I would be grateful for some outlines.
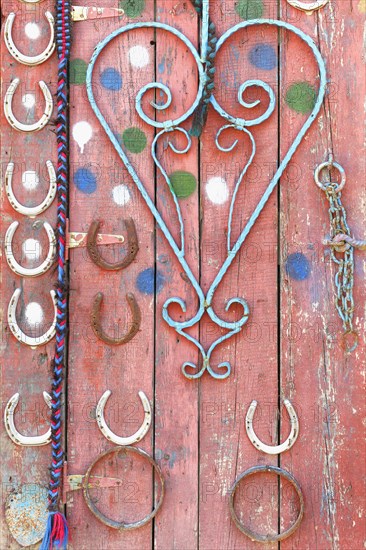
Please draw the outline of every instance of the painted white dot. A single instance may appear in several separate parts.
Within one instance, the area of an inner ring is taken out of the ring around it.
[[[229,190],[226,182],[223,178],[219,177],[213,177],[209,179],[206,185],[206,190],[209,200],[213,203],[219,205],[224,204],[228,200],[229,196]]]
[[[80,152],[83,153],[85,145],[89,142],[92,136],[93,132],[92,126],[88,122],[84,121],[81,121],[75,124],[74,124],[72,132],[73,137],[79,146],[80,148]]]
[[[34,107],[35,103],[35,95],[32,93],[27,93],[22,96],[22,104],[28,109],[30,109]]]
[[[25,33],[27,37],[33,40],[35,40],[39,38],[40,36],[40,30],[39,26],[35,23],[34,22],[30,22],[25,25]]]
[[[112,194],[114,202],[118,205],[123,206],[127,204],[130,200],[131,196],[129,190],[127,186],[123,184],[121,184],[113,188]]]
[[[42,323],[44,316],[42,307],[38,303],[34,302],[30,302],[26,307],[25,312],[26,321],[27,321],[29,325],[38,325]]]
[[[28,190],[31,190],[36,188],[39,184],[39,177],[36,171],[24,171],[22,175],[22,183],[24,187]]]
[[[129,51],[129,59],[131,64],[136,68],[142,68],[148,65],[149,63],[149,53],[146,47],[140,45],[136,45],[136,46],[131,47]]]
[[[22,245],[22,250],[24,257],[25,257],[30,260],[37,260],[40,258],[41,254],[41,245],[39,241],[35,239],[31,238],[29,238],[24,241]]]

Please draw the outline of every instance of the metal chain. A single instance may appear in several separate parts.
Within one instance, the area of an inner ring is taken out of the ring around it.
[[[315,180],[318,186],[324,191],[329,203],[330,239],[324,242],[331,247],[331,256],[332,260],[338,267],[335,277],[336,294],[335,303],[338,314],[342,321],[344,330],[343,339],[344,346],[347,352],[351,352],[355,350],[358,344],[358,336],[353,327],[354,301],[353,295],[354,279],[354,247],[363,248],[363,241],[358,241],[351,236],[351,232],[347,222],[347,214],[341,199],[341,191],[345,184],[345,174],[343,168],[332,160],[331,156],[329,161],[318,166],[315,173]],[[336,167],[340,172],[342,176],[342,183],[326,182],[320,182],[319,179],[320,172],[325,168],[331,169]]]

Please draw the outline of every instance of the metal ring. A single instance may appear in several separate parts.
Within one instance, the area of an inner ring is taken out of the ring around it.
[[[290,433],[285,442],[279,445],[272,446],[264,444],[258,437],[255,432],[253,426],[253,418],[258,404],[256,400],[253,400],[247,412],[245,424],[248,437],[253,445],[259,450],[267,454],[274,455],[280,454],[290,449],[296,441],[299,433],[299,421],[295,410],[291,403],[288,399],[284,399],[284,404],[290,417],[291,427]]]
[[[295,8],[308,13],[312,13],[312,12],[320,9],[326,5],[329,1],[330,0],[316,0],[318,1],[308,3],[297,0],[287,0],[288,3]]]
[[[134,338],[140,328],[141,320],[141,312],[135,297],[133,293],[127,293],[126,297],[132,314],[132,322],[131,327],[126,334],[119,338],[113,338],[106,334],[101,325],[100,312],[103,299],[103,293],[100,292],[95,295],[91,316],[91,324],[94,334],[102,341],[109,345],[120,345],[125,344]]]
[[[49,250],[46,259],[38,266],[34,268],[26,268],[22,266],[15,260],[12,249],[12,245],[13,237],[17,228],[19,225],[19,221],[15,221],[9,226],[5,236],[5,253],[7,262],[12,271],[18,275],[25,277],[37,277],[47,272],[54,262],[56,254],[56,238],[53,230],[49,223],[44,222],[44,228],[47,234],[49,242]]]
[[[83,491],[85,502],[92,513],[104,524],[112,528],[124,531],[140,528],[148,523],[155,517],[161,506],[163,501],[165,490],[165,482],[160,468],[154,459],[144,451],[137,447],[125,446],[127,447],[115,447],[106,451],[97,457],[89,467],[83,479]],[[150,514],[141,520],[132,523],[118,522],[109,518],[99,511],[91,498],[89,490],[89,480],[92,471],[96,464],[103,458],[112,454],[120,454],[132,453],[143,457],[152,465],[159,478],[161,486],[161,494],[157,504]]]
[[[328,168],[330,169],[335,168],[338,170],[341,176],[341,182],[335,189],[336,193],[340,192],[343,188],[346,182],[346,176],[345,171],[342,166],[338,163],[333,161],[327,161],[317,166],[315,170],[314,175],[315,182],[318,187],[324,191],[326,191],[327,187],[324,183],[319,180],[320,173],[325,169]]]
[[[45,127],[52,115],[53,109],[53,102],[51,93],[44,81],[39,81],[39,85],[44,96],[45,102],[45,109],[43,114],[39,120],[32,124],[25,124],[18,121],[12,111],[12,99],[21,79],[15,78],[11,83],[5,95],[4,104],[4,114],[9,124],[15,129],[24,132],[29,132],[38,131]]]
[[[19,393],[15,393],[9,400],[5,408],[4,415],[4,424],[8,435],[15,444],[23,446],[42,446],[48,444],[51,440],[51,427],[45,434],[38,436],[25,436],[19,433],[15,426],[14,419],[14,413],[19,401]],[[43,397],[48,407],[51,408],[52,404],[52,398],[45,390],[43,393]]]
[[[12,187],[12,180],[14,169],[14,163],[10,162],[8,163],[5,174],[5,191],[9,201],[14,210],[15,210],[23,215],[33,218],[47,210],[52,203],[56,195],[57,190],[56,175],[54,167],[51,161],[47,159],[46,164],[49,176],[49,187],[46,198],[38,206],[29,207],[22,205],[15,197]]]
[[[359,337],[358,333],[353,329],[349,329],[351,330],[348,330],[342,334],[341,345],[345,352],[349,354],[356,350],[357,346],[358,348]],[[353,344],[352,341],[348,342],[350,336],[353,340]]]
[[[34,66],[42,64],[44,62],[51,56],[55,49],[54,32],[54,18],[51,12],[46,11],[45,16],[48,21],[50,29],[50,39],[47,46],[43,52],[35,56],[28,56],[20,52],[14,43],[12,36],[12,28],[16,15],[14,12],[9,13],[5,23],[4,32],[4,41],[9,52],[19,63],[30,66]]]
[[[238,529],[251,539],[253,541],[261,542],[265,543],[281,541],[287,538],[293,534],[299,526],[302,520],[304,512],[304,500],[300,485],[294,477],[287,471],[278,467],[267,465],[261,465],[250,468],[241,474],[236,480],[230,491],[230,498],[229,503],[231,516]],[[278,476],[282,477],[289,481],[293,486],[299,498],[300,504],[300,508],[298,516],[293,525],[287,530],[277,535],[263,535],[255,533],[241,523],[234,509],[234,497],[239,484],[244,479],[257,473],[273,473]]]
[[[138,442],[143,439],[150,427],[151,423],[151,411],[150,402],[143,391],[139,391],[138,394],[142,403],[144,411],[144,419],[142,424],[138,430],[133,435],[126,437],[116,435],[108,426],[104,417],[104,409],[108,399],[112,392],[108,389],[100,399],[96,408],[96,419],[99,427],[104,436],[110,441],[119,446],[124,446],[131,445]]]
[[[41,336],[32,337],[25,334],[18,325],[16,317],[16,309],[21,292],[21,288],[17,288],[14,292],[8,306],[8,324],[11,331],[15,338],[20,342],[34,348],[38,347],[38,346],[47,344],[55,335],[56,330],[57,312],[57,303],[56,292],[53,290],[49,291],[54,305],[54,318],[51,327]]]
[[[129,218],[124,221],[126,227],[127,233],[128,251],[126,256],[122,261],[112,264],[103,259],[99,251],[97,243],[97,238],[99,230],[102,221],[93,221],[90,226],[87,236],[87,249],[90,257],[93,262],[100,267],[106,270],[113,271],[123,269],[130,265],[136,256],[139,249],[136,228],[133,219]]]

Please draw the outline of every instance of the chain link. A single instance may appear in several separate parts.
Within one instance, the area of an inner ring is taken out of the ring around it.
[[[355,350],[358,344],[358,336],[353,327],[354,301],[353,295],[354,279],[354,246],[351,244],[354,240],[347,222],[347,214],[341,199],[341,189],[343,189],[345,182],[345,175],[341,185],[330,181],[326,182],[319,182],[319,177],[320,171],[326,167],[332,169],[335,164],[330,157],[330,161],[321,165],[317,169],[315,178],[317,185],[323,189],[329,204],[330,238],[327,242],[330,246],[332,260],[337,267],[337,271],[335,275],[335,282],[336,290],[335,303],[338,314],[342,321],[344,331],[343,340],[344,346],[347,352],[351,352]]]

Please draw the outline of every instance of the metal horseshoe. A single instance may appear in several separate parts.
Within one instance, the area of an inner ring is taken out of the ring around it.
[[[287,0],[288,3],[293,7],[300,10],[311,14],[313,11],[318,10],[325,6],[329,1],[330,0],[319,0],[312,2],[305,2],[298,0]]]
[[[18,121],[12,111],[12,98],[20,82],[20,78],[15,78],[11,83],[5,95],[4,104],[4,114],[9,124],[15,129],[24,132],[29,132],[38,131],[45,127],[52,115],[53,109],[53,102],[51,93],[44,81],[39,81],[39,85],[44,96],[45,102],[45,108],[44,113],[38,121],[32,124],[25,124]]]
[[[245,425],[248,437],[254,446],[259,450],[267,454],[276,455],[288,450],[294,445],[299,433],[299,421],[295,410],[291,403],[288,399],[284,399],[284,404],[290,417],[291,427],[290,433],[285,442],[279,445],[275,446],[266,445],[259,439],[254,430],[252,424],[254,415],[258,404],[256,400],[253,400],[247,412]]]
[[[139,391],[138,394],[142,403],[144,411],[144,419],[142,424],[138,430],[133,435],[126,437],[116,435],[108,426],[104,417],[104,409],[108,399],[112,392],[108,389],[100,399],[96,408],[96,419],[99,427],[104,436],[110,441],[120,446],[131,445],[138,442],[143,439],[150,427],[151,423],[151,409],[149,401],[143,391]]]
[[[19,401],[19,393],[15,393],[9,400],[5,408],[4,415],[4,424],[8,435],[15,444],[23,446],[42,446],[48,444],[51,440],[51,427],[45,434],[38,436],[25,436],[19,433],[15,426],[14,419],[14,413]],[[43,393],[43,397],[48,407],[51,408],[52,397],[45,391]]]
[[[8,322],[10,330],[16,339],[20,342],[30,346],[30,347],[34,348],[47,343],[55,336],[57,316],[57,303],[56,292],[53,290],[49,291],[54,305],[54,318],[51,327],[41,336],[32,337],[25,334],[18,325],[16,317],[16,309],[21,292],[21,288],[17,288],[14,293],[9,303],[8,310]]]
[[[28,56],[20,52],[14,43],[12,36],[12,28],[16,15],[14,12],[9,13],[5,23],[4,34],[4,41],[9,52],[19,63],[30,66],[35,66],[43,63],[51,56],[55,49],[54,32],[54,18],[50,11],[46,11],[45,16],[48,21],[50,29],[50,39],[47,46],[43,52],[35,56]]]
[[[103,259],[99,251],[97,243],[97,238],[101,222],[97,220],[92,222],[88,231],[87,238],[87,249],[90,257],[93,262],[100,267],[106,270],[113,271],[123,269],[130,265],[136,256],[139,249],[136,228],[133,219],[129,218],[124,221],[126,227],[127,233],[128,251],[126,256],[122,261],[112,264]]]
[[[139,330],[141,322],[141,312],[133,293],[128,293],[126,296],[132,315],[132,325],[128,332],[120,338],[112,338],[105,333],[101,325],[100,312],[101,306],[103,299],[103,293],[99,292],[95,296],[91,316],[91,323],[93,331],[98,338],[109,345],[119,345],[124,344],[132,340]]]
[[[34,268],[26,268],[22,266],[15,260],[12,249],[12,242],[15,231],[19,225],[19,221],[15,221],[9,226],[5,236],[5,253],[7,262],[12,271],[21,276],[26,277],[35,277],[47,272],[54,262],[56,251],[56,238],[53,230],[49,223],[44,222],[44,228],[47,234],[49,242],[49,250],[46,259],[38,266]]]
[[[47,159],[46,164],[49,176],[49,187],[47,195],[43,201],[39,205],[32,207],[28,207],[21,204],[15,197],[12,187],[12,180],[14,169],[14,162],[9,162],[6,169],[5,178],[5,191],[9,201],[14,210],[22,214],[31,218],[43,213],[52,203],[56,195],[57,190],[56,175],[54,167],[51,161]]]

